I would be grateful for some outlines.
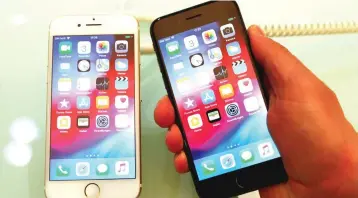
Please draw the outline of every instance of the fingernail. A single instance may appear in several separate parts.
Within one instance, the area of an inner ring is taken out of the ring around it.
[[[258,26],[257,25],[253,25],[251,28],[253,32],[261,36],[265,36],[265,32]]]

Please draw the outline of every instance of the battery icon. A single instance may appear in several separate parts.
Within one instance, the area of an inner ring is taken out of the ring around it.
[[[131,36],[125,36],[125,38],[131,38]]]
[[[234,17],[232,17],[227,20],[230,21],[234,20]]]

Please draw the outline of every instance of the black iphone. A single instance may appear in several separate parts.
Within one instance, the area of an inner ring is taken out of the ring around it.
[[[267,110],[265,92],[259,79],[260,70],[256,66],[251,50],[247,32],[237,3],[233,1],[212,1],[158,18],[151,24],[151,35],[167,91],[176,112],[177,123],[182,132],[185,142],[184,147],[196,189],[200,197],[228,197],[242,194],[265,187],[287,181],[287,176],[278,150],[269,132],[267,125]]]

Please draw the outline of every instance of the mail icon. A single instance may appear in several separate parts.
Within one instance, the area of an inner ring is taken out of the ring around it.
[[[116,90],[127,90],[128,88],[128,77],[116,77],[115,84],[115,86]]]

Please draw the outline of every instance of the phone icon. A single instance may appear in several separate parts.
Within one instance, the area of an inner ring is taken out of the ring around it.
[[[56,175],[60,177],[64,177],[69,176],[70,172],[70,171],[69,167],[65,167],[67,166],[60,164],[62,165],[58,165],[56,172]]]
[[[170,56],[174,56],[180,54],[179,42],[177,41],[173,41],[171,42],[166,44],[166,50],[169,55]]]
[[[202,168],[203,173],[206,175],[208,175],[214,173],[216,171],[216,167],[214,162],[213,160],[210,160],[202,162],[201,166]]]
[[[202,37],[204,41],[205,44],[209,44],[217,41],[217,37],[215,31],[212,29],[205,31],[202,33]]]

